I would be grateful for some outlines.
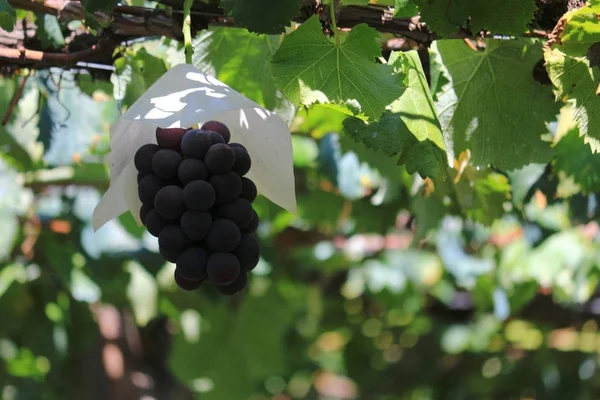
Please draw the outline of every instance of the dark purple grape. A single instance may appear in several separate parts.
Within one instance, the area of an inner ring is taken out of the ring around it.
[[[173,179],[177,177],[179,167],[182,161],[182,157],[177,151],[168,149],[160,149],[154,156],[152,161],[152,165],[154,173],[160,178],[165,179]]]
[[[244,149],[240,147],[231,147],[235,155],[235,163],[233,167],[233,171],[237,173],[238,175],[242,176],[246,174],[250,170],[251,166],[251,159],[249,153]]]
[[[235,295],[245,289],[248,283],[248,274],[244,271],[242,269],[237,279],[233,283],[226,285],[221,286],[217,286],[217,290],[222,294],[229,296]]]
[[[187,291],[191,291],[196,290],[202,286],[203,282],[203,280],[197,281],[192,281],[188,280],[182,276],[180,272],[176,269],[175,270],[174,275],[174,279],[177,285],[182,289]]]
[[[181,143],[181,151],[183,155],[187,158],[195,158],[200,160],[204,159],[204,157],[209,148],[211,147],[212,143],[210,136],[206,131],[199,129],[194,129],[187,132],[183,137]]]
[[[183,198],[183,191],[180,187],[173,185],[168,185],[159,190],[155,197],[154,207],[161,216],[167,219],[179,219],[185,210],[185,206]]]
[[[152,159],[155,153],[159,151],[160,149],[158,145],[149,143],[141,146],[136,152],[134,156],[134,164],[137,170],[142,173],[147,175],[153,173],[152,166]]]
[[[139,215],[141,221],[145,226],[145,220],[148,214],[152,209],[152,208],[150,205],[142,204]]]
[[[162,256],[168,261],[175,262],[179,256],[185,249],[191,245],[191,241],[184,234],[180,226],[176,225],[167,225],[160,233],[158,237],[159,250]]]
[[[147,176],[149,176],[140,172],[137,175],[137,183],[139,184],[142,179]]]
[[[219,133],[212,131],[208,131],[208,132],[210,136],[212,145],[219,144],[226,144],[225,139]]]
[[[241,238],[241,233],[239,228],[231,221],[224,219],[220,219],[213,222],[205,240],[209,248],[213,252],[231,252],[239,246]]]
[[[170,149],[179,152],[181,151],[181,142],[183,137],[188,130],[187,128],[164,128],[156,127],[156,137],[158,145],[162,148],[166,149]]]
[[[242,191],[242,179],[235,173],[230,171],[224,174],[219,174],[213,175],[208,179],[214,189],[216,194],[216,202],[220,204],[232,201],[238,197],[239,197]]]
[[[200,180],[195,180],[186,185],[183,190],[183,201],[188,209],[198,211],[206,211],[214,205],[216,198],[216,192],[212,185],[208,182]]]
[[[196,211],[188,210],[182,215],[180,223],[182,229],[188,238],[194,241],[200,241],[205,238],[211,227],[213,219],[210,213],[203,211]]]
[[[152,209],[148,214],[146,218],[145,224],[146,228],[151,235],[158,237],[160,233],[166,226],[171,225],[177,224],[179,222],[176,220],[170,220],[166,219],[159,215],[155,209]]]
[[[246,147],[239,143],[233,142],[235,143],[229,143],[228,145],[233,148],[240,148],[246,151],[247,151]]]
[[[155,175],[148,175],[139,182],[138,187],[138,195],[141,202],[148,205],[153,205],[155,197],[158,192],[164,185],[163,181]]]
[[[241,229],[249,225],[252,220],[254,213],[251,203],[245,199],[241,198],[238,198],[230,202],[220,205],[217,209],[217,215],[221,218],[227,219],[233,222]]]
[[[221,253],[217,252],[210,255],[207,262],[206,269],[207,276],[210,282],[216,285],[228,285],[234,282],[240,274],[241,270],[239,262],[233,254],[229,253]]]
[[[255,268],[258,263],[260,259],[260,245],[257,239],[252,235],[242,235],[241,239],[240,244],[233,253],[238,259],[239,262],[242,269],[249,271]]]
[[[245,227],[240,231],[244,234],[250,234],[254,233],[257,229],[259,224],[259,218],[256,212],[256,211],[253,210],[253,216],[251,221],[248,226]]]
[[[204,159],[205,164],[209,172],[216,174],[222,174],[231,170],[235,163],[235,155],[232,149],[227,145],[223,143],[219,143],[212,146],[207,152]]]
[[[206,180],[208,176],[208,172],[203,162],[197,159],[190,158],[183,160],[179,167],[178,172],[178,177],[180,182],[185,186],[190,182],[196,180]]]
[[[253,181],[248,178],[244,177],[241,178],[242,183],[242,187],[241,196],[252,203],[256,198],[257,196],[257,190],[256,186]]]
[[[223,123],[215,120],[210,120],[212,121],[208,121],[202,125],[201,129],[216,132],[222,136],[225,141],[225,143],[229,143],[231,137],[229,128]]]
[[[176,261],[176,268],[182,277],[190,281],[201,281],[206,275],[206,265],[208,256],[205,251],[198,247],[190,247],[180,254]]]

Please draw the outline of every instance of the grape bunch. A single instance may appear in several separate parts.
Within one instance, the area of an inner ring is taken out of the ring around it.
[[[232,295],[244,289],[248,282],[248,274],[259,262],[260,246],[254,234],[258,226],[259,218],[252,205],[257,195],[257,189],[253,181],[244,176],[251,168],[251,158],[246,148],[238,143],[230,143],[230,131],[226,125],[218,121],[208,121],[198,129],[172,128],[156,128],[156,144],[145,144],[138,149],[134,157],[134,163],[138,173],[138,194],[141,202],[140,219],[150,234],[158,238],[160,254],[167,260],[176,264],[175,279],[178,286],[185,290],[196,290],[207,280],[216,286],[221,294]]]

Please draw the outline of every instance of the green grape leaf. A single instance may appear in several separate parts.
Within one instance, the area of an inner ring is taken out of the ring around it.
[[[11,32],[13,31],[16,21],[16,11],[10,5],[7,0],[0,0],[0,28],[6,31]]]
[[[38,37],[43,49],[54,48],[59,48],[65,44],[64,37],[62,33],[61,27],[56,16],[45,14],[36,14],[36,23],[38,26],[36,33],[36,37]]]
[[[279,44],[279,36],[257,35],[242,29],[217,28],[204,32],[194,40],[194,46],[193,65],[204,72],[212,75],[247,97],[269,109],[275,108],[282,100],[282,94],[278,92],[269,69],[269,64],[272,57]]]
[[[443,150],[430,140],[419,141],[408,128],[399,114],[386,112],[378,122],[367,124],[355,117],[349,117],[344,122],[344,133],[356,141],[360,141],[366,146],[372,149],[377,149],[381,156],[395,157],[400,156],[396,163],[405,165],[410,174],[417,172],[423,177],[438,177],[444,174],[447,164],[447,157]],[[378,162],[374,167],[379,168],[382,164]]]
[[[115,61],[116,70],[111,77],[111,81],[114,89],[114,96],[116,100],[121,101],[123,106],[128,107],[132,105],[136,100],[148,90],[150,86],[164,74],[167,70],[164,60],[149,54],[143,47],[136,52],[130,50],[122,57]]]
[[[354,27],[345,39],[336,38],[340,43],[325,36],[322,31],[318,16],[313,16],[295,31],[287,36],[273,57],[272,68],[275,81],[284,94],[295,104],[308,105],[318,102],[343,102],[356,99],[364,114],[373,119],[378,119],[385,107],[402,94],[401,77],[393,75],[392,67],[375,63],[375,58],[382,56],[377,31],[362,23]]]
[[[92,13],[96,11],[107,11],[111,10],[119,4],[119,0],[82,0],[81,2],[84,8],[88,13]]]
[[[448,82],[438,91],[436,105],[446,141],[453,146],[447,151],[458,154],[469,148],[471,152],[471,163],[480,166],[492,164],[501,169],[512,170],[533,162],[547,162],[552,156],[551,146],[540,138],[547,130],[546,123],[554,120],[559,108],[550,94],[546,95],[542,85],[533,79],[532,70],[542,55],[539,43],[528,40],[489,40],[485,51],[474,51],[459,40],[440,40],[433,45],[439,54]]]
[[[564,15],[564,24],[558,30],[558,37],[553,42],[553,47],[560,48],[561,51],[570,56],[585,56],[589,48],[600,41],[600,23],[598,19],[600,15],[600,5],[594,5],[572,10]]]
[[[556,145],[556,157],[553,161],[553,165],[556,170],[565,172],[566,175],[574,178],[575,182],[579,184],[583,193],[587,194],[600,191],[600,154],[593,154],[590,148],[579,135],[579,129],[573,128],[564,136],[560,140]]]
[[[503,203],[510,200],[510,193],[511,187],[508,178],[504,175],[484,169],[479,170],[469,165],[462,174],[461,178],[455,185],[456,198],[465,216],[473,220],[490,226],[496,219],[501,217],[504,213]]]
[[[227,12],[230,17],[234,18],[237,24],[246,28],[251,32],[273,34],[283,33],[292,20],[299,14],[299,4],[298,0],[279,0],[275,1],[269,0],[220,0],[221,7]]]
[[[411,0],[395,0],[394,7],[394,17],[411,17],[415,16],[419,13],[419,9],[417,5]]]
[[[405,164],[409,173],[417,172],[423,177],[436,177],[444,175],[447,165],[444,140],[426,78],[416,51],[404,52],[406,53],[395,52],[391,54],[389,62],[403,79],[404,89],[401,96],[390,105],[390,111],[385,112],[380,121],[367,124],[357,118],[351,117],[344,121],[344,131],[356,141],[362,141],[368,147],[381,150],[390,157],[400,155],[399,163]]]
[[[580,133],[591,147],[593,153],[600,152],[600,98],[595,94],[600,80],[600,69],[592,68],[588,59],[583,57],[569,57],[557,49],[545,52],[546,67],[554,88],[554,92],[557,99],[568,100],[575,108],[574,118],[579,126]]]
[[[370,1],[371,0],[341,0],[341,4],[345,6],[352,5],[368,5]]]
[[[413,0],[418,6],[422,18],[432,30],[442,36],[456,34],[461,27],[469,27],[472,33],[476,33],[482,30],[486,30],[498,34],[518,34],[526,31],[528,23],[532,20],[534,13],[537,9],[535,0],[499,0],[477,1],[429,0]]]

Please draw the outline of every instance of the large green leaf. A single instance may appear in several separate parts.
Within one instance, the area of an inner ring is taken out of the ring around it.
[[[469,27],[474,34],[484,29],[497,34],[519,34],[525,31],[537,8],[535,0],[498,0],[476,1],[430,0],[413,0],[418,6],[423,20],[435,32],[444,36],[456,34],[461,27]]]
[[[375,58],[382,56],[377,31],[364,24],[356,25],[344,40],[337,39],[339,43],[323,34],[318,16],[313,16],[295,31],[286,37],[273,58],[272,67],[275,81],[284,94],[295,104],[309,105],[316,102],[344,102],[348,100],[357,100],[364,114],[373,119],[378,119],[386,106],[401,95],[401,78],[394,75],[391,66],[375,64]]]
[[[447,166],[444,140],[431,95],[418,55],[415,51],[403,53],[395,52],[390,57],[389,62],[403,79],[404,89],[401,96],[391,104],[390,110],[384,114],[380,121],[367,124],[357,118],[351,117],[344,121],[344,132],[355,140],[361,141],[370,148],[379,150],[391,157],[400,155],[399,163],[405,163],[407,168],[410,173],[418,172],[421,176],[437,177],[443,175]]]
[[[597,86],[600,79],[600,69],[592,68],[588,59],[583,57],[571,57],[556,49],[545,52],[546,67],[554,88],[555,98],[569,101],[574,107],[575,111],[574,118],[578,122],[581,135],[585,136],[585,142],[590,144],[591,148],[594,152],[600,151],[600,99],[596,94]]]
[[[0,0],[0,28],[6,31],[11,32],[14,28],[16,21],[16,12],[10,5],[7,0]]]
[[[573,10],[564,15],[564,24],[558,32],[558,36],[554,45],[567,55],[572,56],[585,56],[591,46],[600,42],[600,23],[598,19],[600,15],[600,5],[593,5]]]
[[[237,91],[269,109],[275,108],[282,100],[281,94],[277,90],[269,66],[272,57],[279,45],[279,37],[274,35],[258,35],[250,33],[243,29],[217,28],[205,32],[197,37],[194,41],[193,65],[205,72],[211,74]]]
[[[269,0],[221,0],[220,5],[225,9],[229,16],[233,17],[238,25],[242,26],[253,32],[259,33],[278,34],[285,31],[285,27],[290,25],[291,20],[298,15],[300,6],[298,0],[279,0],[275,1]]]
[[[115,61],[116,70],[111,77],[111,82],[113,83],[115,99],[121,101],[123,106],[128,107],[132,105],[138,98],[146,92],[151,85],[167,71],[165,61],[148,53],[143,47],[136,52],[129,50],[123,57],[119,58]]]
[[[448,80],[437,94],[436,105],[447,144],[451,142],[455,155],[469,148],[472,154],[471,161],[476,165],[493,164],[501,169],[512,170],[533,162],[547,162],[553,154],[550,145],[541,139],[541,135],[547,132],[547,123],[555,119],[558,108],[551,95],[544,87],[533,79],[532,70],[542,55],[540,45],[531,40],[515,40],[511,41],[489,40],[485,51],[475,51],[459,40],[441,40],[434,44],[444,66],[444,72]]]
[[[553,164],[556,169],[565,172],[567,176],[572,177],[581,187],[582,192],[586,194],[600,191],[600,154],[593,154],[589,147],[579,135],[579,129],[573,128],[564,136],[560,140],[556,146],[556,157]]]

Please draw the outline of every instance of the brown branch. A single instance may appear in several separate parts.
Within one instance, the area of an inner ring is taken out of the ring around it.
[[[28,24],[26,33],[22,30],[9,33],[0,30],[0,62],[10,67],[28,66],[38,68],[73,65],[80,61],[95,61],[99,55],[107,55],[120,42],[132,39],[155,36],[162,36],[182,41],[181,25],[182,21],[182,0],[159,0],[159,3],[174,8],[170,10],[155,10],[142,7],[126,6],[118,6],[110,12],[95,12],[94,17],[102,22],[111,23],[100,33],[101,41],[110,38],[110,45],[100,42],[91,48],[69,53],[68,48],[53,52],[39,47],[39,42],[29,40],[35,36],[35,30]],[[390,33],[409,41],[427,45],[439,37],[421,22],[419,17],[405,18],[394,18],[391,7],[370,5],[368,6],[346,6],[339,9],[337,24],[340,29],[350,29],[360,23],[365,23],[380,32]],[[86,15],[80,1],[62,0],[8,0],[12,7],[40,13],[55,15],[63,22],[84,19]],[[226,17],[225,12],[214,3],[195,2],[192,11],[192,33],[205,29],[210,25],[233,27],[237,26],[233,19]],[[317,9],[315,0],[302,0],[300,14],[294,21],[301,23],[322,9]],[[385,49],[392,49],[404,45],[397,41],[384,44]],[[546,37],[547,33],[543,31],[533,31],[524,36]],[[461,39],[469,36],[462,32],[454,36]],[[329,13],[324,13],[320,18],[327,19]]]
[[[31,65],[36,67],[61,66],[72,66],[81,61],[93,61],[104,55],[109,54],[113,51],[117,43],[108,39],[101,39],[96,45],[84,50],[72,53],[53,53],[34,50],[30,50],[21,48],[17,49],[9,48],[0,48],[0,60],[9,61],[15,64],[22,65]]]
[[[23,79],[18,89],[14,94],[10,104],[8,108],[2,121],[2,126],[6,126],[6,125],[10,119],[15,107],[17,104],[22,94],[30,74],[27,74]]]

